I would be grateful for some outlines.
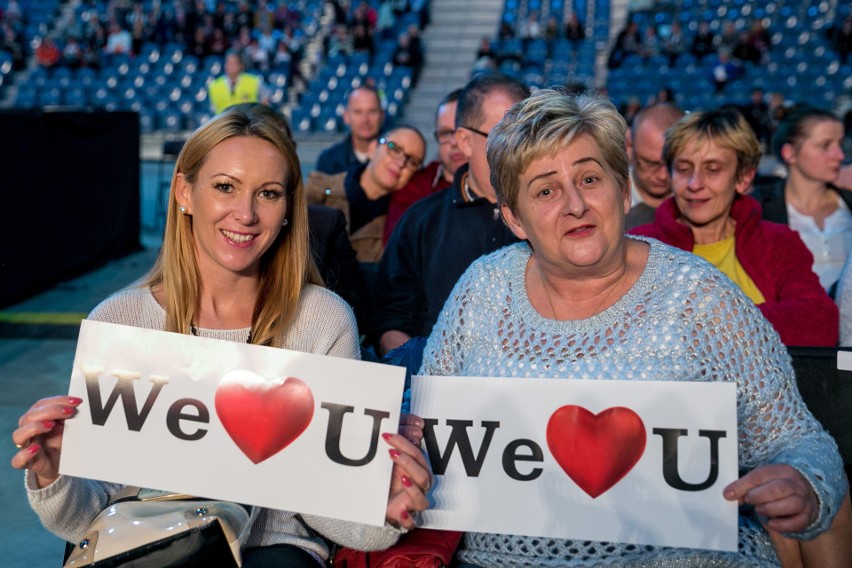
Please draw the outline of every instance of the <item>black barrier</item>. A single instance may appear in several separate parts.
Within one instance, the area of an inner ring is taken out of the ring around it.
[[[848,472],[852,464],[852,371],[837,370],[837,348],[812,348],[792,347],[787,349],[791,355],[799,389],[808,407],[823,426],[836,440]]]
[[[2,188],[3,243],[0,247],[0,308],[42,291],[63,280],[140,249],[140,202],[139,128],[138,115],[132,112],[15,112],[0,112],[0,157]]]

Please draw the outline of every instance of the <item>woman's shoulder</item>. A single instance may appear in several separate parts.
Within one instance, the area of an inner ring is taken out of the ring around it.
[[[148,287],[129,287],[113,294],[96,306],[90,313],[86,319],[153,329],[162,329],[165,319],[165,310],[159,305]]]
[[[305,317],[312,318],[338,318],[345,319],[348,323],[350,319],[354,322],[354,316],[351,308],[347,302],[334,292],[321,286],[313,284],[308,284],[303,288],[300,303],[299,314],[301,319]]]
[[[457,283],[463,283],[467,286],[487,285],[492,286],[498,277],[503,282],[509,283],[511,275],[524,271],[531,252],[528,244],[524,242],[518,242],[503,247],[478,258],[471,263]]]
[[[720,280],[721,272],[709,262],[695,254],[667,244],[654,238],[642,236],[632,235],[629,238],[647,242],[650,248],[646,272],[655,282],[666,282],[706,280]]]

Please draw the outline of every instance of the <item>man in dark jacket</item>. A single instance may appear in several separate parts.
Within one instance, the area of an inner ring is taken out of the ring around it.
[[[367,161],[370,144],[378,138],[385,117],[378,92],[373,88],[363,85],[349,92],[347,97],[346,108],[343,115],[343,120],[350,130],[349,135],[343,140],[322,151],[318,157],[315,167],[317,171],[332,174],[343,172],[353,166]]]
[[[417,202],[407,211],[390,237],[377,275],[375,308],[372,331],[378,341],[379,354],[383,354],[401,345],[414,336],[428,335],[455,283],[473,260],[517,240],[503,223],[490,180],[490,169],[486,159],[486,140],[489,132],[500,120],[511,105],[529,96],[529,88],[518,80],[499,73],[488,73],[475,76],[463,90],[459,98],[456,114],[456,134],[459,147],[470,162],[456,172],[452,186]]]

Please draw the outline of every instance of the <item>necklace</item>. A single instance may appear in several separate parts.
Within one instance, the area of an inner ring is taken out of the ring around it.
[[[194,324],[194,323],[191,322],[189,328],[190,326],[190,331],[191,335],[195,336],[199,336],[198,331]],[[246,342],[250,344],[251,342],[251,336],[252,338],[251,330],[249,330],[248,336]]]
[[[626,267],[624,271],[619,277],[607,290],[602,299],[594,308],[589,317],[596,315],[623,279],[627,271]],[[544,276],[543,270],[539,263],[539,278],[554,320],[559,320],[547,285]]]

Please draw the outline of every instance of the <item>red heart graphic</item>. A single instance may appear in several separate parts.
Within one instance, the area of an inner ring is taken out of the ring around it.
[[[301,435],[311,422],[314,410],[314,400],[310,387],[299,379],[290,377],[282,381],[268,382],[254,373],[240,370],[228,373],[218,385],[215,396],[215,408],[218,416],[228,434],[245,455],[256,465],[281,451]]]
[[[595,415],[583,407],[572,405],[566,405],[556,410],[549,419],[546,434],[549,450],[564,471],[579,487],[593,498],[601,495],[621,480],[635,465],[643,455],[646,443],[646,431],[641,418],[633,411],[624,407],[612,407]]]

